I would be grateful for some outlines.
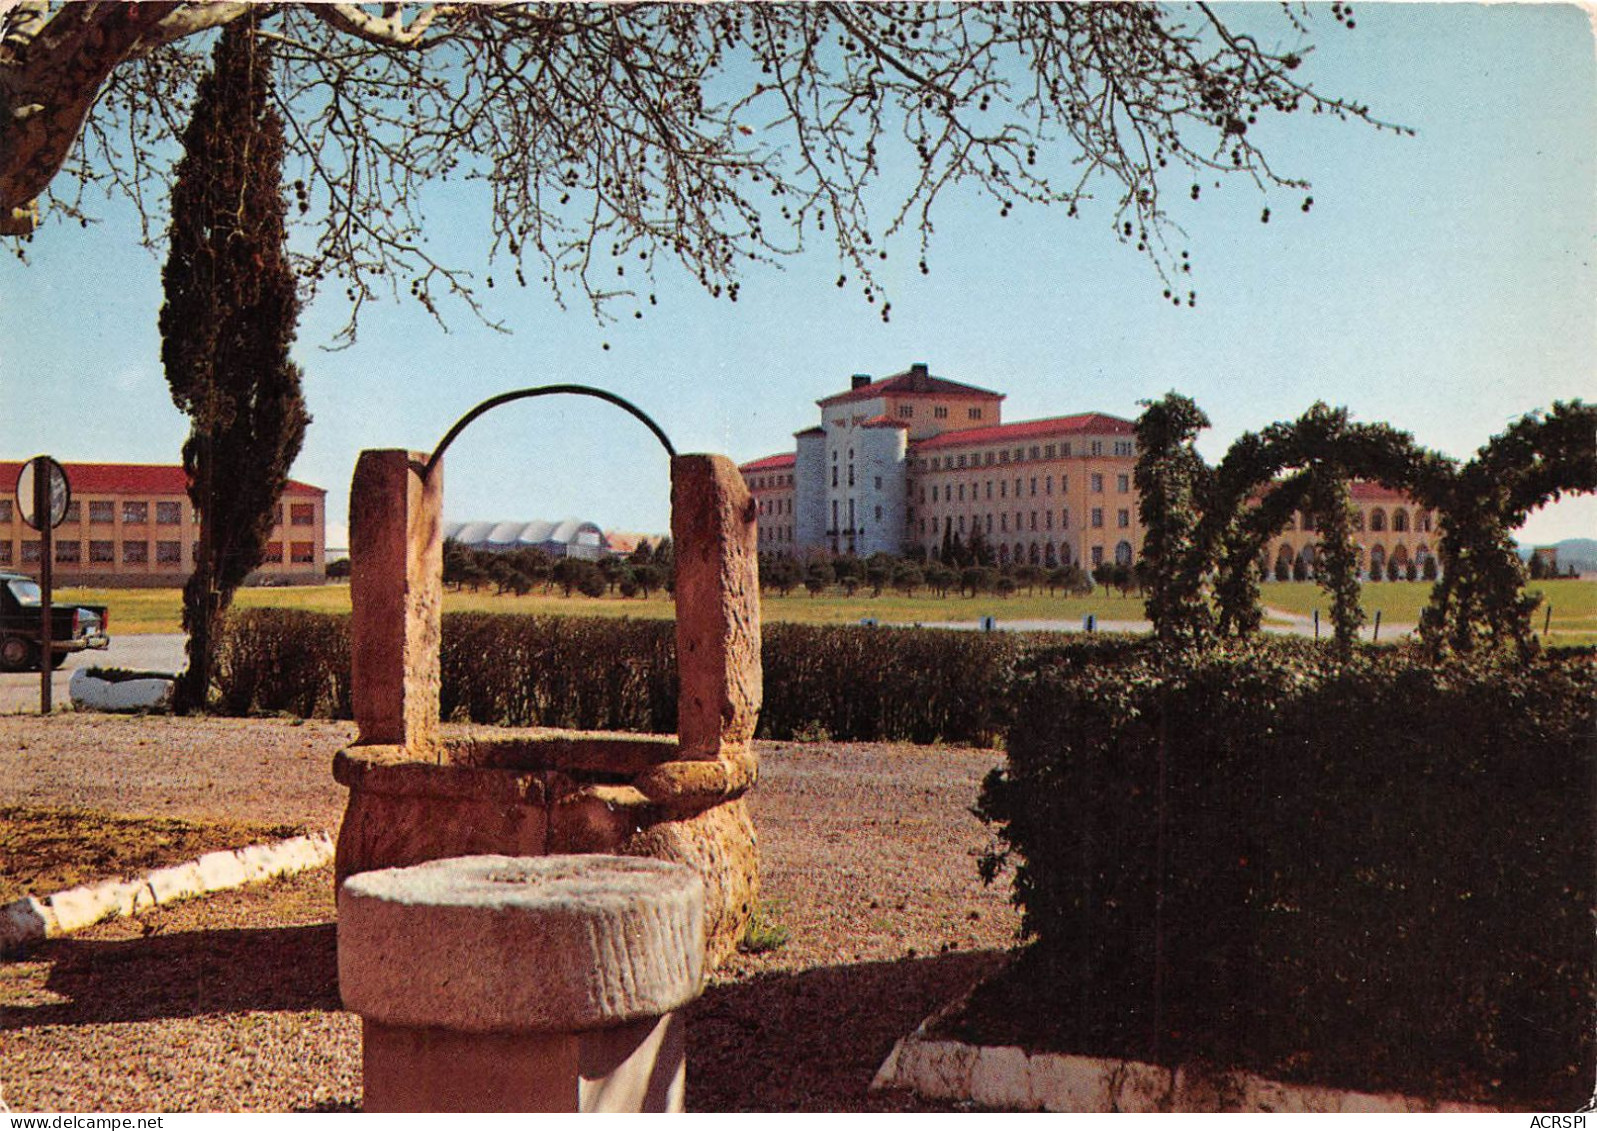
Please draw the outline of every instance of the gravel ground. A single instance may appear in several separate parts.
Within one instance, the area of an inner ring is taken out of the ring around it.
[[[999,760],[993,752],[911,746],[761,743],[761,779],[753,801],[762,849],[764,895],[790,939],[774,952],[734,957],[689,1011],[689,1107],[698,1110],[919,1110],[928,1106],[903,1093],[868,1096],[866,1087],[894,1041],[1002,961],[1018,922],[1005,888],[983,889],[974,869],[986,832],[968,812],[983,774]],[[0,1094],[17,1111],[350,1109],[359,1099],[359,1021],[339,1008],[330,868],[183,904],[44,944],[23,960],[0,965]],[[349,724],[64,715],[48,719],[0,716],[0,803],[79,805],[128,813],[299,822],[335,828],[344,794],[329,775],[332,753],[353,735]]]

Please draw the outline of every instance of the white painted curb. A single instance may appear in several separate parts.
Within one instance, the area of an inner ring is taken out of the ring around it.
[[[1368,1094],[1323,1087],[1276,1082],[1245,1072],[1222,1072],[1193,1065],[1181,1065],[1174,1069],[1141,1062],[1053,1053],[1031,1053],[1013,1046],[981,1047],[926,1036],[933,1017],[894,1045],[869,1089],[906,1088],[927,1099],[968,1100],[985,1107],[1029,1111],[1072,1112],[1250,1112],[1326,1113],[1489,1112],[1495,1109],[1447,1101],[1432,1101],[1395,1094]]]
[[[73,706],[81,710],[126,711],[163,709],[169,705],[173,692],[174,680],[157,678],[109,681],[89,674],[88,669],[76,669],[67,685]]]
[[[117,915],[132,916],[155,906],[321,866],[333,858],[335,845],[327,833],[316,833],[269,844],[259,844],[236,850],[207,853],[193,861],[153,870],[140,879],[107,881],[68,889],[40,899],[28,896],[0,907],[0,950],[16,947],[74,931]]]

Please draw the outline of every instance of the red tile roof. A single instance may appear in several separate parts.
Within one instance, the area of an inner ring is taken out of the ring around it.
[[[891,394],[902,395],[907,394],[930,395],[955,398],[970,398],[1000,400],[1004,398],[1004,394],[929,375],[923,366],[917,365],[904,372],[820,400],[816,403],[823,407],[841,403],[872,399]]]
[[[916,452],[1063,435],[1098,434],[1133,435],[1135,429],[1131,421],[1099,413],[1089,413],[946,432],[926,439],[913,442],[912,446]]]
[[[1412,499],[1403,492],[1375,482],[1358,480],[1349,484],[1349,492],[1353,500],[1364,502],[1387,501],[1391,502],[1414,503]]]
[[[187,477],[181,465],[116,464],[110,463],[75,463],[62,461],[70,488],[76,494],[115,494],[184,495],[187,489]],[[24,463],[17,461],[0,461],[0,493],[12,493]],[[284,495],[326,495],[324,489],[290,479],[285,489]]]
[[[739,470],[744,473],[766,471],[792,467],[796,465],[796,453],[788,452],[764,457],[739,466]]]

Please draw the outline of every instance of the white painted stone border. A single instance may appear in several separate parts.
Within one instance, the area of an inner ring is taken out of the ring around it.
[[[1489,1112],[1495,1109],[1447,1101],[1438,1102],[1394,1094],[1368,1094],[1323,1087],[1276,1082],[1245,1072],[1220,1072],[1191,1064],[1172,1069],[1142,1062],[1054,1053],[1031,1053],[1014,1046],[977,1046],[929,1037],[926,1032],[935,1015],[894,1045],[870,1086],[872,1091],[904,1087],[927,1099],[966,1100],[988,1108],[1059,1112],[1241,1112],[1326,1113]]]
[[[8,949],[68,933],[117,915],[132,916],[155,906],[321,866],[334,858],[334,844],[328,833],[322,832],[271,843],[208,853],[192,861],[153,870],[140,879],[110,880],[64,890],[40,899],[28,896],[0,907],[0,949]]]
[[[165,710],[170,704],[175,683],[173,678],[148,678],[114,681],[106,680],[90,674],[90,669],[79,668],[74,671],[69,682],[69,694],[75,709],[110,712],[149,710]]]

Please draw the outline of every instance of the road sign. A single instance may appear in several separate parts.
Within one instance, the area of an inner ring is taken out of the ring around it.
[[[64,468],[50,456],[38,456],[24,464],[18,477],[15,492],[19,510],[24,521],[36,530],[53,529],[64,521],[70,501],[71,492]],[[42,464],[48,493],[48,508],[42,505],[43,497],[38,489],[37,475]]]

